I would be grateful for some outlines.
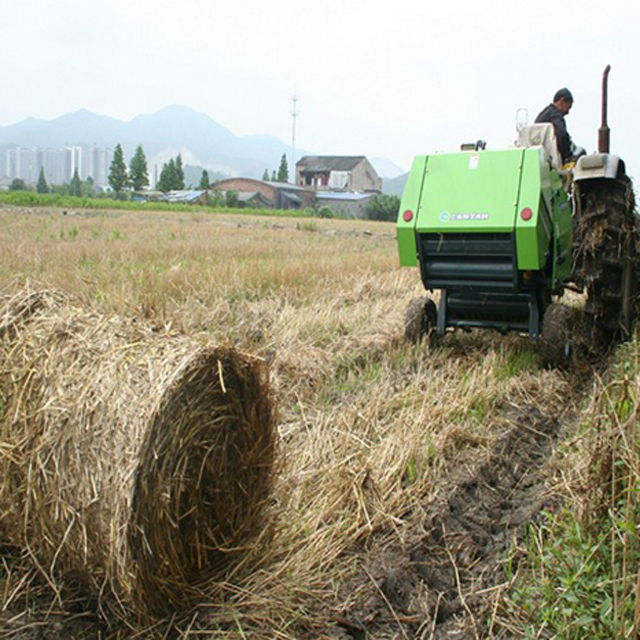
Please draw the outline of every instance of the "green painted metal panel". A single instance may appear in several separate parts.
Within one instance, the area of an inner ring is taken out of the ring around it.
[[[572,231],[571,212],[568,198],[557,172],[551,168],[542,148],[527,148],[496,151],[466,152],[416,157],[405,187],[398,218],[397,229],[400,264],[404,266],[417,266],[416,234],[421,232],[438,233],[474,233],[515,232],[517,261],[519,271],[541,271],[552,259],[554,284],[570,277]],[[414,215],[408,221],[403,218],[405,211],[411,211]],[[530,215],[522,217],[521,212],[525,209],[530,209]]]
[[[531,208],[533,215],[530,220],[523,220],[521,215],[517,215],[516,232],[518,266],[519,270],[536,270],[544,268],[548,260],[552,260],[552,285],[555,289],[556,283],[569,279],[571,272],[572,226],[570,202],[557,171],[551,169],[542,148],[536,147],[526,150],[518,206],[519,213],[526,208]]]
[[[550,248],[551,224],[551,210],[549,204],[549,165],[542,150],[536,147],[525,150],[524,154],[522,175],[518,200],[518,214],[516,218],[516,235],[517,261],[519,270],[539,270],[543,268],[547,261]],[[526,209],[531,209],[531,218],[527,220],[522,219],[521,212]]]
[[[510,232],[514,229],[521,164],[524,152],[523,148],[503,151],[464,152],[429,156],[427,164],[416,230],[436,232]]]
[[[423,180],[428,156],[416,156],[414,160],[404,188],[397,223],[397,236],[400,264],[402,266],[417,266],[418,263],[415,228],[423,185]],[[403,217],[406,211],[411,211],[413,215],[410,221],[405,221]]]
[[[572,208],[569,198],[560,181],[559,175],[555,174],[554,196],[553,196],[554,252],[553,286],[555,290],[558,283],[565,282],[571,279],[573,263],[573,231]]]

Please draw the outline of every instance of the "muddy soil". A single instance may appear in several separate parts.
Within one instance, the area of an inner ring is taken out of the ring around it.
[[[355,578],[344,586],[342,604],[336,608],[336,622],[342,637],[356,640],[396,638],[446,640],[491,637],[485,622],[493,595],[506,580],[509,552],[523,537],[529,524],[533,522],[550,500],[545,490],[542,467],[553,450],[561,425],[559,417],[543,414],[536,406],[506,406],[505,413],[510,425],[495,447],[480,459],[454,471],[434,501],[428,506],[424,515],[402,539],[376,539],[363,554],[363,563]]]

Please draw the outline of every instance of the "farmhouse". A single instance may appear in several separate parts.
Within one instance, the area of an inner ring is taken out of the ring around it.
[[[234,191],[238,193],[240,202],[259,201],[262,206],[268,206],[279,209],[302,209],[316,206],[316,195],[314,190],[287,183],[265,181],[247,178],[232,178],[216,182],[215,189],[222,192]]]
[[[296,184],[319,191],[366,192],[381,192],[382,182],[375,169],[365,156],[305,156],[296,163]]]

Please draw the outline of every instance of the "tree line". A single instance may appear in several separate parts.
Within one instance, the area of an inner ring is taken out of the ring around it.
[[[288,164],[285,153],[284,155],[283,153],[280,163],[278,171],[273,170],[270,177],[268,169],[265,169],[261,179],[264,181],[280,182],[287,183],[289,180],[289,175]]]
[[[141,144],[137,147],[128,169],[124,158],[124,154],[121,145],[117,143],[109,172],[108,181],[110,186],[118,196],[129,188],[135,191],[140,191],[149,185],[148,167],[145,155]],[[156,187],[160,191],[185,190],[185,176],[182,158],[179,154],[163,165]],[[211,186],[208,172],[203,169],[198,189],[207,191]]]
[[[140,191],[149,185],[148,165],[142,146],[138,145],[128,167],[125,161],[122,146],[117,143],[109,170],[108,181],[117,197],[121,197],[127,190]],[[47,182],[42,167],[36,187],[37,193],[55,193],[80,197],[93,195],[94,183],[92,177],[82,182],[76,169],[69,184],[50,188]],[[170,158],[163,166],[156,187],[160,191],[165,192],[185,189],[185,176],[182,158],[180,154],[174,158]],[[378,194],[371,199],[365,209],[365,217],[374,220],[394,221],[397,217],[401,200],[396,196]],[[286,183],[289,179],[287,159],[283,153],[278,171],[273,171],[271,176],[266,168],[261,180]],[[224,194],[210,195],[211,204],[219,206],[238,207],[238,192],[229,191]],[[212,187],[208,173],[204,168],[197,189],[207,191]],[[29,190],[23,179],[15,178],[11,184],[10,190]],[[325,217],[333,217],[333,212],[327,207],[323,207]]]
[[[118,143],[115,148],[107,179],[109,185],[118,197],[122,197],[128,190],[141,191],[150,184],[148,165],[142,145],[137,146],[129,166],[126,163],[122,146]],[[83,182],[80,178],[76,167],[70,183],[56,186],[52,186],[47,183],[43,166],[41,168],[35,191],[40,194],[55,193],[80,197],[92,195],[94,188],[94,179],[89,177]],[[155,189],[163,192],[185,190],[185,174],[182,158],[180,154],[163,164]],[[289,179],[289,171],[286,156],[283,153],[278,171],[274,170],[270,176],[266,168],[261,180],[286,183]],[[212,186],[208,171],[203,169],[197,189],[208,191]],[[23,179],[15,178],[8,189],[13,191],[29,189]]]
[[[36,184],[36,192],[39,194],[47,194],[52,193],[65,196],[67,195],[81,197],[87,197],[93,195],[95,186],[93,178],[89,176],[85,181],[81,180],[76,169],[70,182],[59,185],[50,185],[47,183],[44,171],[44,167],[41,167],[38,180]],[[9,191],[27,191],[30,189],[22,178],[14,178],[10,184]]]
[[[138,145],[128,167],[125,161],[122,146],[118,143],[115,148],[107,179],[109,185],[117,197],[121,197],[127,190],[139,191],[150,185],[147,159],[142,146]],[[60,185],[48,185],[43,167],[41,167],[35,191],[40,194],[54,193],[81,197],[93,195],[95,183],[92,177],[82,181],[76,168],[70,182]],[[163,165],[156,188],[163,192],[185,189],[185,174],[181,154]],[[28,191],[28,186],[22,178],[14,178],[9,187],[10,191]],[[208,190],[211,186],[210,178],[208,172],[203,169],[198,187],[199,190]]]

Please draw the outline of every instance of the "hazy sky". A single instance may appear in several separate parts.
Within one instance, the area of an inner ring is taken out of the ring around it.
[[[560,86],[569,86],[576,101],[567,123],[575,142],[594,152],[600,120],[601,71],[610,63],[609,116],[613,151],[626,159],[629,172],[640,176],[640,1],[612,0],[607,3],[581,1],[453,0],[436,2],[327,0],[315,3],[290,0],[231,0],[225,2],[142,0],[0,0],[3,27],[0,39],[0,125],[12,124],[31,116],[48,120],[81,108],[124,120],[180,103],[207,114],[237,135],[266,133],[291,143],[294,86],[298,100],[296,147],[322,154],[365,154],[371,157],[385,157],[408,169],[413,155],[456,149],[461,142],[487,139],[490,149],[509,145],[515,136],[516,110],[526,108],[531,122]]]

